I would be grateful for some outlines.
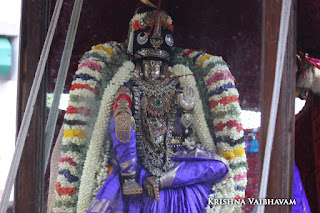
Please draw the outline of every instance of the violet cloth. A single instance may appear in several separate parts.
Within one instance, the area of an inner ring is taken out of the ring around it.
[[[292,212],[295,213],[303,213],[301,212],[311,213],[311,211],[308,202],[303,185],[301,180],[299,171],[294,161],[293,181],[293,191],[292,198],[296,200],[296,204],[298,205],[293,205],[292,208]]]
[[[160,194],[160,200],[156,201],[153,197],[148,196],[145,192],[139,195],[133,195],[125,196],[122,192],[122,186],[120,180],[121,176],[120,173],[125,174],[129,174],[135,171],[137,176],[136,180],[142,186],[143,180],[151,175],[148,171],[141,166],[137,160],[136,151],[136,140],[135,133],[131,129],[130,136],[130,140],[126,143],[122,143],[116,138],[114,121],[112,120],[110,126],[110,131],[113,141],[114,157],[108,162],[114,168],[97,195],[92,201],[86,213],[107,212],[113,212],[117,213],[124,212],[132,213],[141,212],[148,213],[152,212],[157,213],[183,213],[204,212],[208,202],[208,195],[212,193],[212,184],[220,181],[228,175],[228,164],[222,159],[213,153],[201,149],[197,147],[193,150],[189,151],[180,151],[178,156],[172,157],[173,166],[164,173],[160,180],[161,187]]]

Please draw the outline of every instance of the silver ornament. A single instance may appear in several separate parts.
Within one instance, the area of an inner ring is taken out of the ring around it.
[[[145,44],[146,42],[147,44],[148,38],[148,34],[143,32],[140,32],[137,36],[137,42],[141,45]]]
[[[166,42],[168,46],[172,47],[174,43],[174,40],[171,34],[167,34],[165,38],[165,42]]]

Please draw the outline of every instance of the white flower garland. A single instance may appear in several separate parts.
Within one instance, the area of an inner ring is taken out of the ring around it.
[[[85,97],[93,98],[97,95],[94,92],[87,89],[75,89],[70,91],[70,95],[73,95]]]
[[[62,139],[62,143],[63,145],[67,145],[71,143],[78,145],[81,145],[85,143],[85,139],[81,138],[83,139],[81,139],[77,137],[72,138],[70,137],[63,137]]]
[[[225,91],[218,95],[214,95],[209,98],[210,101],[213,100],[217,101],[224,97],[232,96],[234,95],[239,96],[238,90],[235,88],[231,88],[229,89],[226,91]]]
[[[218,65],[214,66],[214,68],[212,68],[204,79],[206,81],[214,74],[220,71],[227,71],[225,70],[229,71],[229,67],[226,65],[216,64]]]
[[[212,90],[216,89],[229,83],[233,83],[232,84],[234,83],[233,79],[229,78],[225,80],[216,81],[213,85],[212,83],[208,88],[209,91]]]
[[[61,157],[66,158],[64,157],[69,157],[73,159],[73,161],[77,163],[79,162],[80,154],[81,153],[70,151],[66,151],[68,152],[63,152],[61,153]]]
[[[53,208],[53,212],[70,213],[74,213],[74,210],[67,207],[60,207],[58,208]]]
[[[83,102],[75,102],[71,100],[69,100],[68,105],[69,106],[75,107],[76,108],[85,107],[89,109],[91,109],[91,106],[88,106],[88,104]]]
[[[84,164],[84,169],[82,174],[77,207],[77,213],[85,213],[87,208],[91,202],[92,194],[94,187],[94,177],[98,169],[99,157],[105,134],[106,134],[106,129],[108,129],[108,121],[110,120],[112,104],[113,104],[113,98],[118,89],[121,85],[129,80],[134,69],[135,66],[132,62],[128,61],[123,63],[123,66],[119,68],[119,69],[106,88],[104,92],[98,117],[92,136],[87,154],[86,160]],[[107,143],[107,147],[111,146]]]
[[[91,76],[98,80],[101,80],[102,75],[99,71],[95,70],[93,70],[85,66],[81,68],[76,71],[76,74],[86,74]],[[96,61],[95,63],[97,63]]]
[[[89,87],[93,89],[97,86],[97,82],[93,80],[84,80],[79,78],[75,80],[71,83],[76,84],[74,83],[81,84],[85,84],[89,86]]]
[[[235,190],[234,188],[235,184],[233,179],[232,179],[229,174],[228,177],[224,180],[214,185],[212,189],[215,193],[208,196],[211,198],[219,199],[223,198],[234,199],[235,195]],[[215,205],[214,208],[212,208],[208,205],[206,208],[207,213],[220,213],[224,212],[226,213],[230,213],[234,211],[234,205]]]
[[[78,113],[75,113],[71,114],[65,114],[65,117],[63,117],[67,120],[80,120],[86,122],[90,120],[90,117],[89,116],[85,116]]]
[[[103,160],[99,163],[100,167],[99,171],[97,175],[96,182],[96,186],[93,192],[93,196],[96,196],[101,188],[108,177],[108,166],[107,168],[108,162],[108,156],[107,154],[103,154]],[[110,141],[107,141],[106,144],[110,144]],[[109,148],[108,146],[107,149]],[[108,149],[107,151],[109,151]]]

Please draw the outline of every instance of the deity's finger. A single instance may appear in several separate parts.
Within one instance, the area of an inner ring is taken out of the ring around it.
[[[130,132],[127,132],[126,137],[126,142],[129,142],[130,136]]]
[[[122,131],[122,142],[125,143],[126,141],[125,142],[126,138],[126,132],[124,131]]]
[[[125,143],[126,141],[126,132],[124,130],[122,133],[122,142]]]
[[[124,132],[120,131],[119,132],[120,137],[119,138],[120,142],[123,142],[123,133]]]

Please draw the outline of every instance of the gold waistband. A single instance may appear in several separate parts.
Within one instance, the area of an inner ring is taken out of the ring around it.
[[[171,141],[169,142],[172,144],[181,145],[183,141],[182,137],[172,137]]]

